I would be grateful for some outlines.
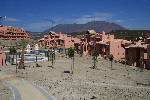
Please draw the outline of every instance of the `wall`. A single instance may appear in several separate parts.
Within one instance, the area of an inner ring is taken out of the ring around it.
[[[5,62],[6,56],[1,47],[0,48],[0,67],[6,65]]]
[[[117,40],[110,41],[110,54],[113,54],[114,58],[114,60],[118,60],[117,61],[121,60],[121,58],[125,58],[125,50],[122,46],[121,47],[122,39],[115,39]]]
[[[147,55],[146,66],[145,65],[146,69],[150,69],[150,44],[148,45],[147,46]]]

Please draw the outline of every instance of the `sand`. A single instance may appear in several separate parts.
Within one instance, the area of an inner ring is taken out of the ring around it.
[[[12,100],[11,97],[12,99],[12,94],[11,90],[2,83],[2,81],[0,81],[0,100]]]
[[[91,57],[81,57],[78,55],[75,56],[75,63],[74,72],[73,74],[65,73],[63,72],[71,69],[71,61],[73,60],[64,57],[56,56],[56,59],[54,64],[54,68],[49,67],[47,66],[51,66],[51,62],[39,62],[37,63],[43,67],[35,67],[35,63],[26,64],[26,66],[31,66],[26,68],[25,70],[20,70],[17,74],[17,78],[22,78],[31,82],[35,84],[43,87],[47,90],[50,95],[54,96],[59,100],[113,100],[150,100],[150,71],[144,69],[142,72],[139,68],[128,66],[127,66],[117,63],[113,63],[113,69],[111,69],[110,62],[107,60],[102,59],[98,59],[97,65],[96,69],[91,69],[93,62]],[[15,66],[11,66],[6,69],[10,68],[10,69],[6,71],[11,71],[11,72],[15,70]]]

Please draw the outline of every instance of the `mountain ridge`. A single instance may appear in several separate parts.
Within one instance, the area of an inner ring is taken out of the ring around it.
[[[97,32],[105,31],[106,32],[111,32],[113,30],[126,30],[126,28],[118,24],[104,21],[90,21],[92,22],[88,22],[84,24],[79,24],[75,23],[71,24],[59,24],[53,27],[52,27],[49,29],[43,32],[45,33],[49,31],[60,32],[67,33],[71,33],[84,31],[89,30],[95,30]]]

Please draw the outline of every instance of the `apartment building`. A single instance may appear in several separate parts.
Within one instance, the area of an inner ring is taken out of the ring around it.
[[[0,25],[0,39],[5,40],[11,40],[24,39],[30,39],[31,38],[30,34],[25,31],[24,29],[10,26],[6,26]]]
[[[51,31],[47,33],[48,34],[43,36],[45,37],[41,39],[37,42],[39,42],[39,46],[41,47],[50,48],[67,48],[74,47],[75,42],[76,43],[79,43],[80,41],[80,39],[72,37],[71,35],[63,34],[60,32],[61,33],[56,33]]]
[[[121,39],[116,39],[113,34],[106,33],[104,32],[100,33],[96,33],[95,31],[88,30],[83,36],[80,40],[80,43],[75,47],[78,53],[86,55],[91,55],[95,53],[97,54],[97,56],[107,57],[110,54],[112,54],[115,60],[119,62],[127,61],[127,64],[130,65],[138,67],[143,67],[147,69],[150,69],[150,38],[148,38],[145,40],[140,40],[132,41]]]

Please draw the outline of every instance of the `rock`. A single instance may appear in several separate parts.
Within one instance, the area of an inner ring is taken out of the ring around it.
[[[64,71],[64,73],[70,73],[70,71]]]
[[[98,97],[93,96],[89,99],[96,99]]]

